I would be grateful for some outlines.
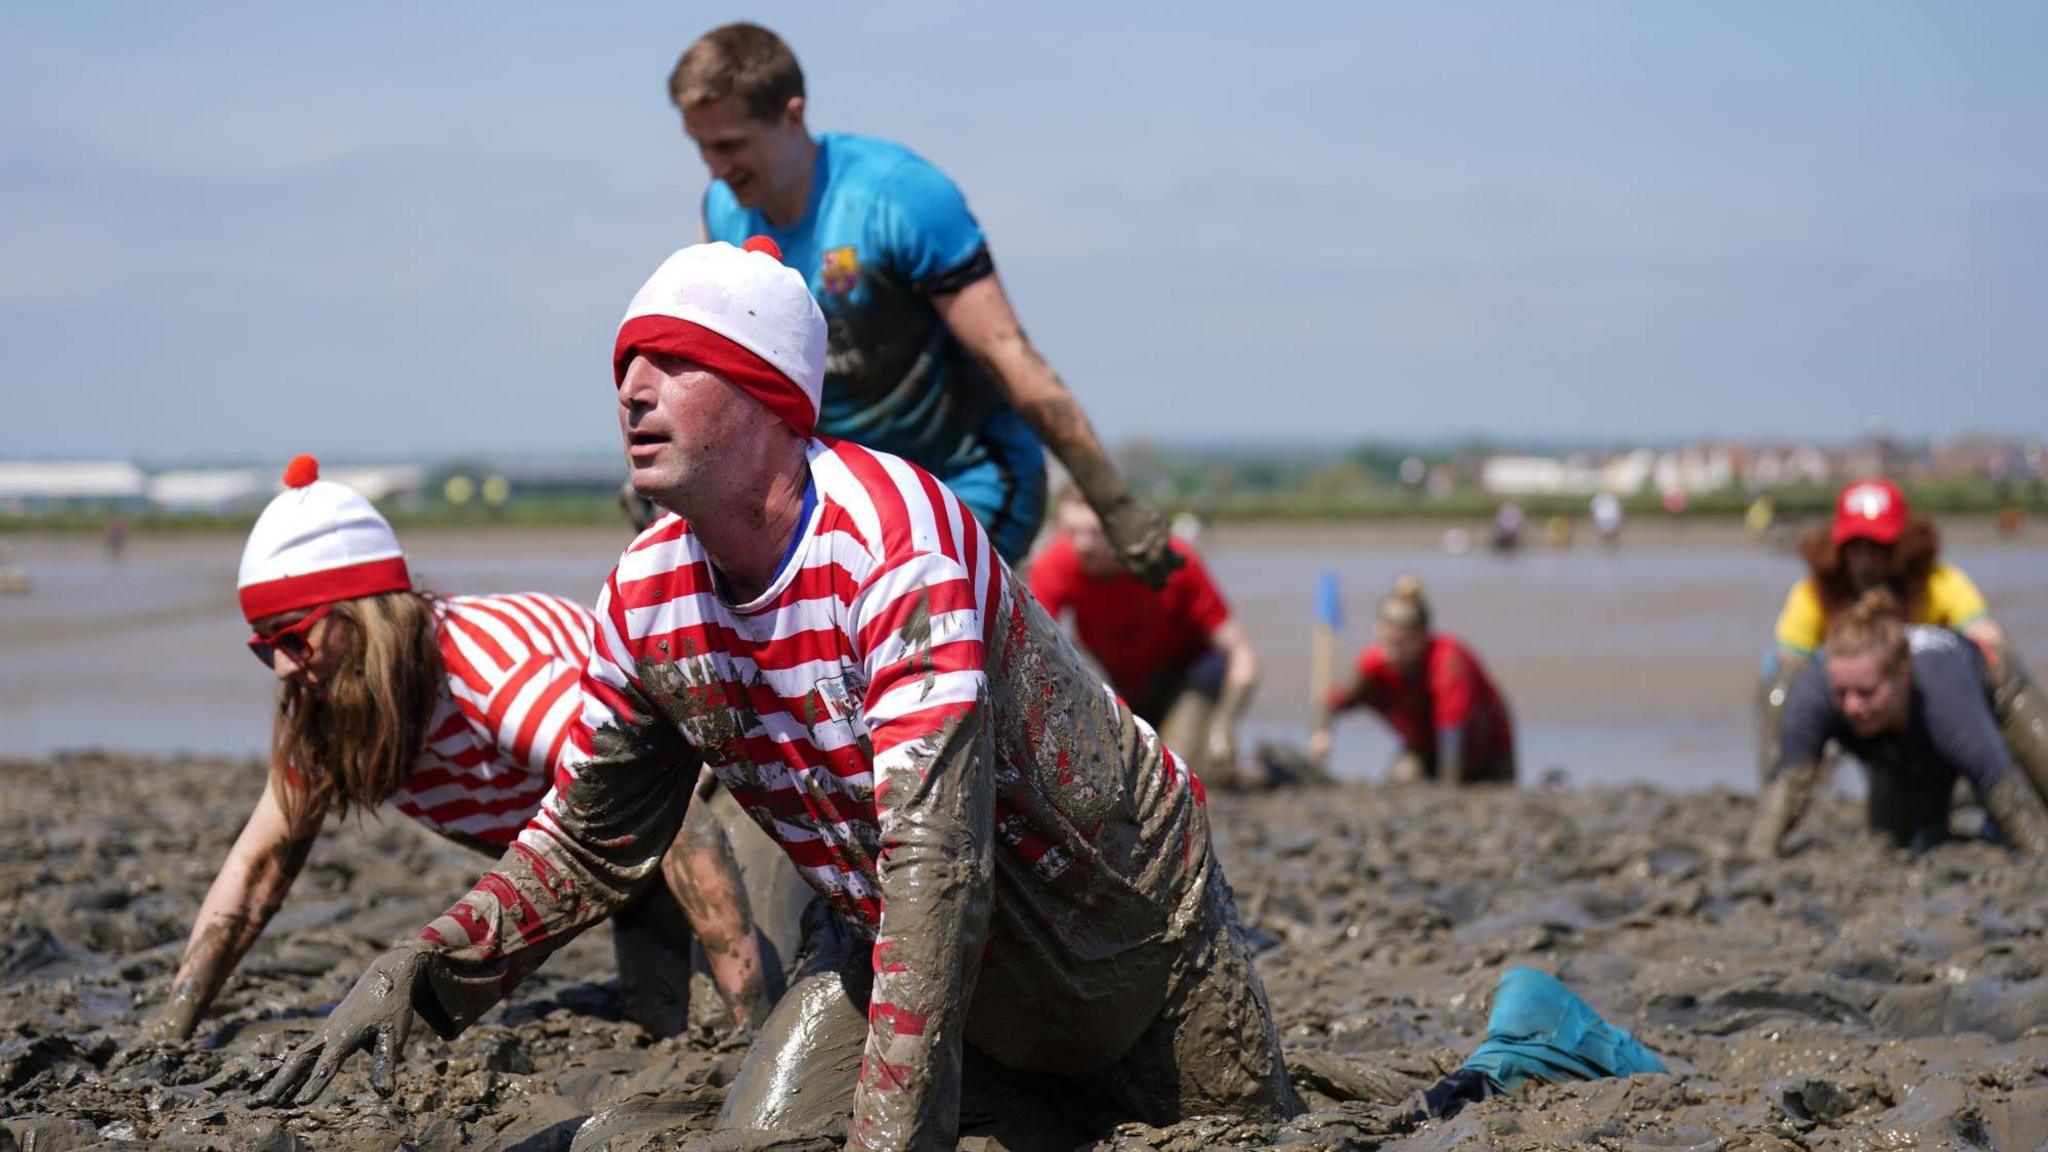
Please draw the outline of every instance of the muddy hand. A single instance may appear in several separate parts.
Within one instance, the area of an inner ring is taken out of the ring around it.
[[[1145,502],[1127,496],[1107,510],[1100,512],[1104,527],[1121,565],[1141,581],[1154,588],[1162,588],[1171,574],[1182,565],[1181,557],[1169,547],[1170,529],[1167,521],[1158,511]]]
[[[359,1050],[372,1049],[371,1087],[381,1096],[390,1096],[394,1089],[394,1071],[414,1018],[413,993],[423,978],[430,953],[421,945],[408,943],[379,957],[346,997],[330,1014],[318,1034],[287,1055],[284,1064],[256,1094],[256,1103],[267,1105],[309,1104],[318,1099],[348,1056]]]
[[[191,1037],[206,1006],[206,999],[201,995],[196,981],[188,979],[175,983],[164,1011],[142,1036],[148,1042],[183,1041]]]

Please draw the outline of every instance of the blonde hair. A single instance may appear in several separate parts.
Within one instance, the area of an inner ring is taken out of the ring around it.
[[[294,681],[281,682],[273,728],[270,779],[288,818],[295,824],[331,810],[346,814],[353,804],[368,808],[381,804],[404,783],[425,747],[429,723],[445,677],[430,595],[405,590],[336,603],[329,617],[330,642],[339,645],[339,657],[322,699]]]
[[[1401,575],[1395,582],[1390,592],[1379,601],[1377,610],[1379,619],[1400,628],[1428,633],[1430,625],[1430,610],[1424,595],[1422,582],[1415,575]]]
[[[1909,642],[1897,599],[1888,588],[1881,586],[1868,590],[1832,620],[1825,635],[1825,651],[1834,656],[1854,656],[1874,652],[1883,656],[1887,670],[1895,670],[1910,658]]]

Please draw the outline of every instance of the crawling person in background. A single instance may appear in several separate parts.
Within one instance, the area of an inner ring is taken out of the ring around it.
[[[2030,855],[2048,855],[2048,811],[2034,785],[2016,767],[1998,728],[1986,683],[1983,650],[1952,630],[1905,624],[1889,588],[1872,588],[1830,622],[1821,658],[1810,663],[1789,692],[1778,762],[1765,789],[1746,849],[1753,858],[1775,857],[1819,786],[1821,750],[1830,739],[1838,741],[1866,767],[1869,825],[1916,852],[1946,839],[1956,779],[1966,779],[2006,844]]]
[[[1040,604],[1055,619],[1070,618],[1077,640],[1101,667],[1109,683],[1140,717],[1153,725],[1169,748],[1186,749],[1198,776],[1211,786],[1232,787],[1245,782],[1239,767],[1237,727],[1259,679],[1259,660],[1247,634],[1194,550],[1177,539],[1169,544],[1183,563],[1157,591],[1126,573],[1119,565],[1101,521],[1077,488],[1063,487],[1055,506],[1055,535],[1031,560],[1028,585]]]
[[[827,318],[829,344],[817,432],[901,457],[933,474],[972,510],[1006,562],[1017,563],[1040,531],[1046,500],[1045,446],[1049,446],[1100,515],[1119,563],[1152,587],[1162,585],[1176,560],[1163,517],[1133,495],[1106,455],[1078,400],[1026,336],[995,266],[989,245],[961,190],[942,171],[901,145],[856,134],[809,132],[804,75],[790,47],[770,29],[738,22],[713,29],[683,52],[669,79],[669,95],[712,178],[702,205],[704,239],[737,244],[758,233],[770,237],[808,284]]]
[[[1405,783],[1428,779],[1449,785],[1514,782],[1516,769],[1513,727],[1507,703],[1474,653],[1452,635],[1432,632],[1430,611],[1419,579],[1404,575],[1377,607],[1374,642],[1360,655],[1355,683],[1332,694],[1310,742],[1309,756],[1320,764],[1328,760],[1336,716],[1360,704],[1382,715],[1400,740],[1402,749],[1389,769],[1389,782]]]
[[[662,849],[691,808],[699,766],[707,766],[837,912],[729,1084],[719,1128],[810,1131],[845,1117],[852,1148],[953,1149],[960,1133],[962,1088],[977,1060],[994,1066],[993,1080],[1034,1073],[1150,1124],[1211,1112],[1271,1119],[1294,1105],[1271,1014],[1212,843],[1202,783],[1100,680],[1014,577],[971,512],[930,474],[895,456],[814,435],[826,356],[826,322],[799,272],[783,266],[770,240],[688,247],[667,259],[634,297],[615,340],[616,412],[636,487],[670,512],[629,546],[605,587],[565,779],[489,877],[415,938],[386,953],[263,1089],[271,1102],[316,1098],[349,1053],[374,1048],[370,1085],[384,1093],[415,1011],[444,1037],[464,1030],[557,947],[629,902],[658,876]]]
[[[1809,571],[1791,590],[1776,624],[1773,648],[1765,660],[1759,695],[1758,765],[1761,781],[1780,761],[1778,746],[1789,691],[1813,656],[1830,622],[1872,588],[1886,588],[1906,623],[1952,629],[1974,642],[1985,657],[1985,675],[1993,687],[1994,707],[2008,747],[2038,789],[2048,789],[2048,705],[1999,626],[1991,619],[1984,597],[1966,574],[1941,559],[1938,531],[1929,520],[1912,516],[1902,492],[1889,480],[1869,479],[1846,485],[1839,494],[1832,524],[1816,526],[1799,545]]]
[[[280,682],[266,789],[201,907],[156,1038],[187,1039],[231,972],[284,900],[329,815],[390,805],[443,837],[482,852],[502,853],[543,802],[568,751],[594,620],[587,607],[543,594],[438,597],[414,591],[406,560],[388,523],[365,498],[342,484],[320,479],[314,458],[300,455],[285,472],[286,489],[267,506],[248,539],[238,578],[241,605],[255,632],[248,643]],[[739,1025],[757,1024],[771,1002],[747,907],[723,832],[701,819],[686,827],[660,862],[666,884],[653,886],[618,920],[615,935],[625,1015],[656,1037],[676,1034],[687,1024],[691,933],[694,927],[725,1005]]]

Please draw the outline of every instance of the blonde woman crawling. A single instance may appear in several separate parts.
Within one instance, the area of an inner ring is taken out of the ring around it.
[[[1776,856],[1819,785],[1822,749],[1836,739],[1866,767],[1869,825],[1915,852],[1946,839],[1956,781],[1967,780],[2005,844],[2030,855],[2048,855],[2048,813],[2034,783],[2019,769],[2001,731],[1983,650],[1957,631],[1906,623],[1891,590],[1880,587],[1868,591],[1829,623],[1821,656],[1803,671],[1790,689],[1776,763],[1766,786],[1747,846],[1752,857]]]

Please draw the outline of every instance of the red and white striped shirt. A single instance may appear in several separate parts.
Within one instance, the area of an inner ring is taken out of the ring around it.
[[[477,1017],[542,956],[625,900],[651,872],[690,799],[689,777],[700,759],[852,925],[873,937],[873,990],[852,1139],[867,1147],[914,1143],[951,1132],[963,1040],[998,1044],[1009,1066],[1077,1074],[1103,1069],[1136,1044],[1161,1007],[1132,989],[1165,989],[1188,962],[1181,945],[1199,932],[1214,866],[1200,783],[1099,678],[1005,566],[968,510],[930,475],[899,459],[845,442],[813,440],[807,449],[814,504],[770,587],[747,604],[727,603],[702,544],[676,515],[657,522],[630,545],[600,596],[582,709],[556,788],[494,872],[421,933],[438,957],[429,1018],[444,1036]]]
[[[881,835],[876,784],[910,761],[912,746],[954,716],[974,709],[986,686],[987,623],[995,619],[1010,575],[970,512],[931,476],[899,459],[842,442],[814,441],[809,456],[817,500],[794,553],[765,593],[747,604],[728,605],[715,586],[708,556],[682,519],[671,514],[643,533],[624,554],[600,597],[579,740],[639,709],[626,696],[687,696],[702,704],[679,722],[685,736],[734,797],[787,852],[800,872],[856,923],[872,930],[880,918],[875,859]],[[640,683],[642,661],[675,669],[683,685]],[[913,654],[908,640],[917,627],[929,631],[929,644]]]
[[[389,802],[428,828],[457,840],[503,848],[514,840],[552,786],[581,708],[580,680],[589,656],[593,614],[580,604],[549,594],[457,596],[435,602],[437,638],[448,680],[429,725],[428,742],[417,765]]]

